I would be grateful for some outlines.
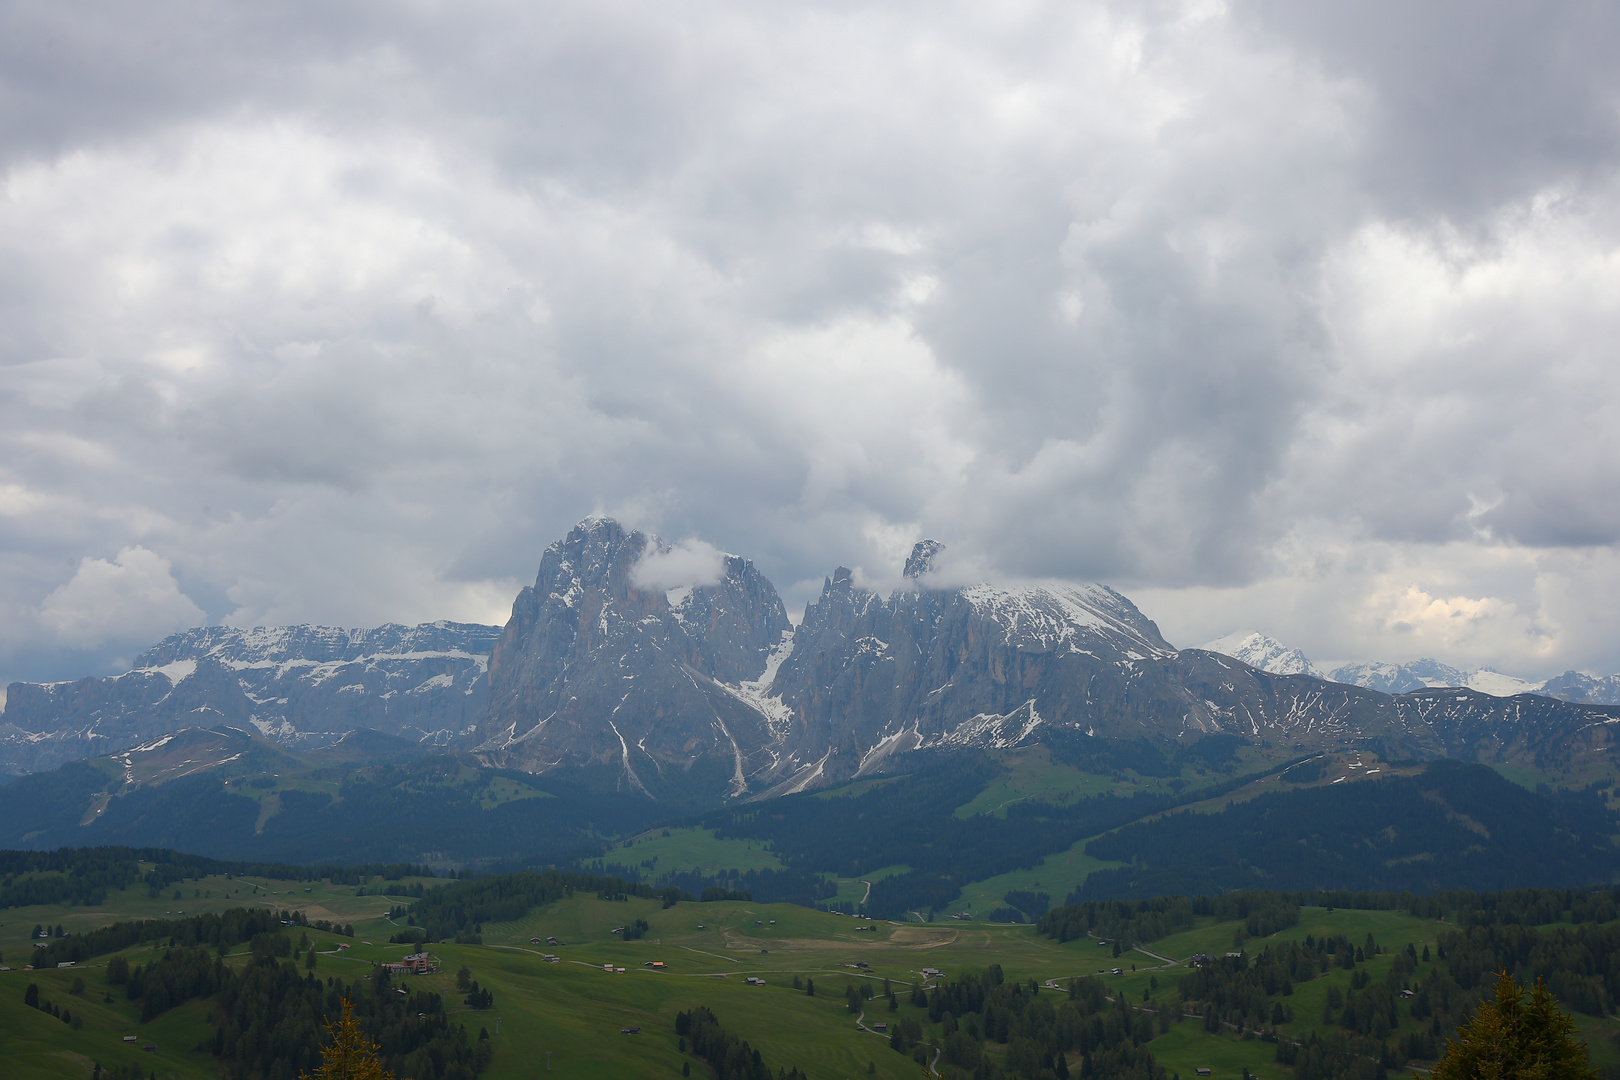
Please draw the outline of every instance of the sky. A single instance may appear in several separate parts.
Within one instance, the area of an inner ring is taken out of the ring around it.
[[[287,2],[0,0],[0,679],[61,679],[113,671],[170,631],[202,623],[503,621],[545,547],[590,513],[754,559],[797,614],[838,564],[884,581],[925,535],[989,578],[1103,580],[1126,592],[1178,647],[1252,628],[1328,662],[1426,657],[1529,676],[1620,667],[1620,7],[1598,1],[973,3]]]

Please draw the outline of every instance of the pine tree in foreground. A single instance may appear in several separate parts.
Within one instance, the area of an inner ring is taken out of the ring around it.
[[[352,1004],[346,997],[342,1003],[341,1017],[325,1025],[330,1043],[322,1051],[322,1063],[313,1076],[301,1072],[299,1080],[395,1080],[394,1075],[383,1069],[378,1054],[379,1047],[362,1031],[358,1022],[354,1017]]]
[[[1462,1026],[1431,1074],[1431,1080],[1596,1080],[1600,1073],[1588,1064],[1585,1044],[1578,1039],[1572,1018],[1558,1009],[1554,996],[1540,979],[1528,991],[1506,970],[1498,972],[1495,999],[1480,1002],[1471,1020]]]

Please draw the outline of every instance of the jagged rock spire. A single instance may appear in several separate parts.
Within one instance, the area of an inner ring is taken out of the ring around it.
[[[925,539],[916,543],[905,563],[904,576],[913,579],[918,578],[934,569],[934,558],[946,548],[943,543],[930,539]]]

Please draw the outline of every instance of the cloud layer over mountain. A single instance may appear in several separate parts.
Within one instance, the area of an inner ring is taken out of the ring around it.
[[[1002,575],[1107,579],[1129,593],[1178,645],[1254,625],[1324,661],[1425,656],[1530,675],[1620,667],[1620,627],[1608,598],[1620,583],[1620,375],[1612,344],[1620,339],[1620,13],[1599,4],[1214,3],[957,5],[331,4],[55,4],[24,0],[0,6],[0,595],[0,674],[48,679],[105,667],[197,612],[234,623],[500,620],[544,545],[589,511],[751,555],[797,608],[838,562],[890,577],[922,534]],[[100,621],[81,602],[105,593],[112,607]]]

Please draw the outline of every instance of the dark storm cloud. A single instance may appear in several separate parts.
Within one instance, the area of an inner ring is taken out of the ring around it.
[[[1354,82],[1367,96],[1361,182],[1385,209],[1404,216],[1472,219],[1547,183],[1610,183],[1620,148],[1620,74],[1612,60],[1620,48],[1620,10],[1599,0],[1469,3],[1458,0],[1420,4],[1381,0],[1355,5],[1267,0],[1239,0],[1234,11],[1260,31],[1302,47],[1331,74]]]
[[[0,587],[10,671],[114,661],[195,614],[244,622],[497,618],[548,542],[591,511],[754,556],[797,605],[837,562],[891,576],[910,541],[931,533],[984,573],[1109,578],[1143,594],[1176,641],[1259,624],[1326,658],[1408,649],[1529,668],[1620,662],[1620,630],[1584,599],[1620,577],[1620,457],[1612,453],[1617,260],[1615,16],[1603,6],[1198,4],[974,6],[543,4],[0,4],[0,409]]]

